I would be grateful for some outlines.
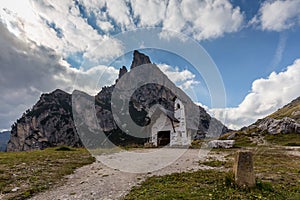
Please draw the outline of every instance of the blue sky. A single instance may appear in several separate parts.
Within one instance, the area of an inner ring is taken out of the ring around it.
[[[300,0],[215,0],[209,1],[187,0],[141,1],[133,0],[65,1],[1,0],[0,9],[0,48],[2,55],[0,82],[0,91],[3,95],[1,99],[0,129],[9,129],[10,125],[37,101],[41,93],[50,92],[58,87],[72,93],[73,88],[83,90],[94,95],[105,85],[113,84],[118,74],[118,69],[123,65],[130,67],[133,49],[138,49],[149,56],[171,80],[188,93],[194,101],[205,106],[210,114],[224,121],[230,128],[239,128],[269,114],[299,96],[300,92],[299,78],[300,70],[299,52],[300,36]],[[220,77],[224,85],[220,85]],[[221,104],[224,97],[225,105]]]
[[[299,38],[300,29],[298,28],[291,31],[285,31],[280,33],[267,31],[255,30],[248,28],[236,33],[235,33],[213,41],[205,41],[201,43],[216,63],[222,75],[227,92],[228,106],[236,106],[240,103],[251,88],[252,82],[258,78],[263,78],[268,76],[273,71],[278,72],[285,70],[286,66],[291,65],[295,59],[299,57],[299,52],[300,36]],[[285,41],[281,56],[275,54],[277,53],[281,39]]]

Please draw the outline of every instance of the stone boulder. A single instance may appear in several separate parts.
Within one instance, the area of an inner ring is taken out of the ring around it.
[[[208,142],[208,147],[211,148],[227,148],[225,149],[232,148],[234,146],[235,142],[235,140],[213,140]]]
[[[240,187],[254,187],[256,183],[255,180],[255,176],[253,167],[253,163],[252,152],[246,151],[239,151],[236,156],[233,168],[235,179],[236,184]]]
[[[260,131],[269,133],[270,134],[278,134],[282,133],[283,134],[292,133],[296,133],[300,134],[300,124],[298,123],[293,119],[288,117],[285,117],[281,119],[266,118],[262,120],[258,123],[257,128],[261,130]]]

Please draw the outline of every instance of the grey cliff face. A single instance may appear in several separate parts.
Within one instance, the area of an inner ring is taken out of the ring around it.
[[[151,62],[149,57],[144,54],[139,52],[136,49],[133,54],[133,59],[130,69],[132,69],[138,66],[145,64],[150,64]]]
[[[11,137],[7,145],[7,151],[26,151],[34,149],[42,149],[46,147],[61,145],[67,145],[71,146],[78,147],[82,146],[80,139],[77,134],[72,118],[71,95],[61,90],[58,89],[53,92],[48,94],[43,94],[38,102],[33,106],[32,110],[27,110],[23,115],[12,127],[11,133]]]
[[[120,79],[124,74],[128,72],[127,68],[125,66],[121,66],[123,67],[119,69],[119,74],[118,79]]]

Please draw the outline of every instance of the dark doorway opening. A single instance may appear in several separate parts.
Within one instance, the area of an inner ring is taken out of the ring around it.
[[[157,142],[158,146],[164,146],[169,145],[170,141],[170,131],[159,131],[157,135]]]

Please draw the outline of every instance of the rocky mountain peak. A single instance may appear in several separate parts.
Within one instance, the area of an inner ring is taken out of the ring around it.
[[[119,70],[118,80],[119,79],[120,79],[124,74],[128,72],[127,68],[124,66],[122,66]]]
[[[48,147],[60,145],[66,145],[75,147],[79,147],[83,145],[76,129],[73,117],[72,102],[72,96],[59,88],[54,91],[46,94],[42,94],[38,102],[32,108],[27,110],[12,126],[10,138],[7,147],[7,151],[26,151],[34,149],[42,149]],[[142,144],[148,139],[134,137],[123,132],[117,125],[113,117],[111,109],[111,98],[115,85],[103,87],[99,93],[95,96],[91,96],[83,92],[77,91],[72,92],[78,93],[77,98],[84,98],[95,103],[95,109],[98,125],[105,133],[110,141],[118,145],[137,144]],[[140,88],[132,95],[129,107],[129,111],[132,118],[138,125],[143,126],[145,123],[148,108],[155,104],[159,104],[168,110],[173,110],[175,94],[170,90],[161,85],[155,84],[146,84]],[[227,128],[220,122],[213,118],[200,107],[199,126],[195,138],[205,136],[209,129],[210,125],[215,125],[217,127],[223,127],[222,132],[226,132]],[[134,50],[131,68],[132,69],[140,65],[151,63],[150,58],[144,54]],[[118,80],[127,72],[126,66],[120,67]],[[91,113],[84,113],[84,108],[79,108],[81,115],[87,116]],[[83,124],[83,128],[90,127],[90,124]],[[89,134],[90,129],[86,129]],[[215,128],[210,128],[212,131]]]
[[[26,151],[34,149],[42,149],[48,147],[60,145],[67,145],[77,147],[83,146],[82,145],[81,141],[77,134],[73,120],[71,95],[59,89],[58,89],[50,93],[44,94],[43,93],[37,103],[30,109],[26,110],[23,114],[12,126],[10,139],[7,145],[7,151]]]
[[[135,50],[133,54],[133,59],[130,69],[132,69],[140,65],[146,64],[150,64],[151,62],[150,58],[146,55],[142,53],[138,52],[140,51]]]
[[[60,89],[57,89],[49,93],[45,93],[41,95],[40,101],[44,100],[49,101],[51,99],[56,99],[58,97],[64,98],[68,98],[70,95],[70,94]]]
[[[60,94],[64,95],[68,94],[68,93],[60,89],[55,89],[54,91],[49,94],[58,95],[62,95]]]
[[[127,68],[124,66],[122,66],[119,70],[118,80],[117,78],[116,83],[117,83],[120,78],[126,73],[128,72]]]

